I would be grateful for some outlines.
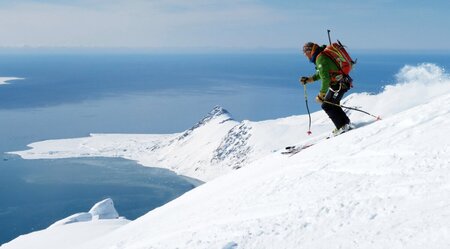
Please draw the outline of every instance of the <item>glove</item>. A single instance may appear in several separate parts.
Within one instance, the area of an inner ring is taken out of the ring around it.
[[[304,76],[300,78],[300,82],[302,85],[306,85],[306,84],[314,81],[312,77],[308,77]]]
[[[322,104],[324,100],[326,93],[319,92],[318,96],[316,96],[316,102]]]

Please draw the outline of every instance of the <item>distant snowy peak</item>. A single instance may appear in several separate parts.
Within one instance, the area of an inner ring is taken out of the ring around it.
[[[220,106],[215,106],[208,114],[205,118],[205,119],[208,118],[213,119],[211,118],[217,117],[222,115],[226,115],[230,118],[231,118],[231,114],[225,109]]]
[[[54,227],[74,223],[81,222],[85,222],[94,220],[105,219],[116,219],[120,217],[114,206],[113,200],[109,198],[106,199],[97,203],[87,212],[78,213],[58,221],[51,225],[50,227]]]
[[[192,127],[184,132],[183,134],[178,137],[178,140],[181,140],[185,138],[190,135],[193,131],[205,125],[214,121],[219,124],[221,124],[225,123],[229,121],[234,121],[229,112],[223,108],[219,106],[215,106],[207,115]]]
[[[219,106],[215,106],[203,119],[196,124],[193,128],[199,127],[212,121],[213,120],[217,120],[221,123],[223,123],[228,121],[232,121],[233,119],[228,111],[223,108]]]

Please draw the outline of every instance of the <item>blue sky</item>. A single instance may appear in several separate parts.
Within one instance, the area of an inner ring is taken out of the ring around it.
[[[450,18],[447,13],[450,9],[450,1],[438,0],[427,1],[417,0],[367,0],[299,1],[252,0],[83,0],[0,1],[0,29],[2,33],[0,47],[19,47],[23,46],[40,47],[117,47],[146,48],[232,48],[255,49],[278,48],[297,48],[306,41],[314,41],[327,44],[326,29],[332,29],[332,36],[343,41],[350,47],[358,49],[427,49],[450,50]]]

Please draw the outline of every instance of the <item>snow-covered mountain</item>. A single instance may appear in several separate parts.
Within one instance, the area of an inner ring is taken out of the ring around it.
[[[350,112],[350,118],[359,128],[331,139],[325,139],[291,157],[281,154],[280,150],[287,144],[302,144],[327,134],[332,128],[330,122],[323,112],[313,113],[312,138],[307,135],[308,116],[303,115],[259,122],[232,120],[227,112],[217,107],[204,119],[192,128],[183,133],[166,135],[136,135],[98,134],[85,138],[47,141],[31,144],[32,150],[17,153],[26,158],[52,158],[76,156],[120,156],[136,160],[144,164],[169,168],[179,173],[199,178],[207,182],[169,203],[104,235],[65,245],[61,248],[131,249],[170,248],[217,248],[222,249],[259,248],[450,248],[450,107],[450,77],[440,68],[431,64],[405,66],[397,76],[397,84],[386,87],[382,93],[374,95],[364,93],[348,95],[344,105],[361,107],[366,111],[382,116],[382,120],[374,122],[372,117],[358,112]],[[40,234],[41,248],[49,248],[56,230],[46,229]],[[17,239],[0,248],[21,248]],[[66,224],[63,228],[69,228],[74,224]]]
[[[136,134],[91,134],[90,137],[82,138],[42,141],[28,145],[33,149],[20,152],[14,152],[27,159],[44,158],[90,157],[121,157],[137,161],[146,166],[155,166],[167,168],[180,174],[198,179],[202,181],[208,181],[252,162],[267,154],[279,149],[288,144],[297,143],[306,131],[301,125],[306,121],[300,116],[260,122],[244,121],[240,122],[233,120],[230,113],[221,107],[217,106],[201,120],[191,128],[181,133],[158,135]],[[331,129],[331,125],[326,123],[327,129]]]

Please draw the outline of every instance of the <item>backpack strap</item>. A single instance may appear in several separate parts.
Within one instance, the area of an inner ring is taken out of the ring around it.
[[[339,71],[334,71],[332,72],[337,72],[343,75],[342,79],[338,82],[340,82],[340,86],[342,84],[345,84],[346,88],[353,88],[353,80],[348,74],[344,73],[342,69],[339,64],[334,58],[332,55],[331,55],[327,53],[329,52],[325,51],[320,52],[322,53],[333,61],[337,67],[338,67]],[[352,62],[353,64],[353,61]]]

